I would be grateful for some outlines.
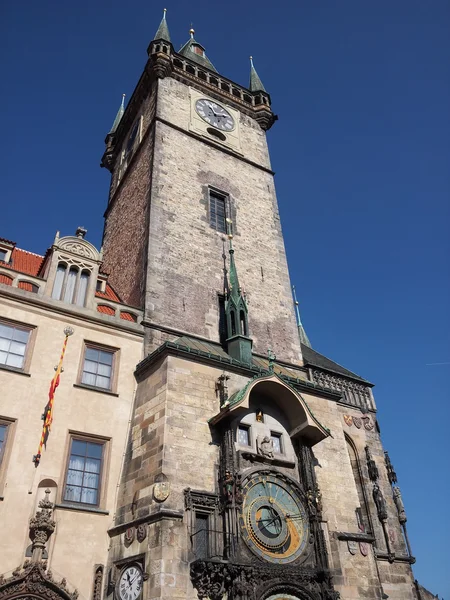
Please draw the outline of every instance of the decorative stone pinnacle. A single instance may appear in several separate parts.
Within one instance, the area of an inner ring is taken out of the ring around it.
[[[41,562],[46,543],[53,533],[56,525],[55,521],[52,519],[53,503],[49,500],[50,490],[48,487],[45,491],[45,497],[39,502],[38,506],[41,510],[37,511],[34,517],[31,518],[29,523],[30,529],[30,538],[32,542],[32,555],[31,562]]]
[[[77,238],[84,239],[87,232],[87,231],[83,226],[79,226],[77,229],[75,234]]]

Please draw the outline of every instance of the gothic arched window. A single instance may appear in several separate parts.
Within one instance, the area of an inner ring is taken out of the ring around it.
[[[359,506],[358,516],[360,524],[364,526],[365,532],[370,532],[372,528],[370,520],[366,494],[365,492],[363,480],[361,472],[359,460],[356,448],[352,440],[346,435],[347,448],[353,473],[353,476],[357,490],[360,507]]]
[[[80,306],[85,306],[86,297],[90,274],[89,270],[82,270],[75,266],[71,266],[61,261],[58,265],[52,293],[52,298]]]

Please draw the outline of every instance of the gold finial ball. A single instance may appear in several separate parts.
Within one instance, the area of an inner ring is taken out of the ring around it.
[[[231,239],[229,240],[233,239],[233,235],[232,234],[228,234],[228,239]]]
[[[189,34],[193,36],[195,34],[195,30],[191,27],[190,31],[189,29]]]

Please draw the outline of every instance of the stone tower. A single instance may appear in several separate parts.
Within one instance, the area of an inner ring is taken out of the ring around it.
[[[114,523],[109,529],[110,545],[104,598],[126,600],[166,598],[223,600],[319,600],[343,598],[417,598],[403,507],[381,444],[370,383],[313,350],[300,324],[296,324],[287,265],[265,132],[275,121],[270,98],[252,64],[249,87],[240,86],[218,73],[191,29],[189,41],[177,52],[173,49],[165,16],[149,46],[146,67],[125,110],[123,102],[108,137],[102,163],[112,174],[103,243],[103,266],[123,302],[144,309],[145,357],[135,371],[137,386]]]

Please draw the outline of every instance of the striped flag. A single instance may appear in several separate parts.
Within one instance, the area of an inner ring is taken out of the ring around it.
[[[49,392],[49,399],[44,409],[44,412],[42,416],[43,424],[42,432],[37,454],[32,457],[36,468],[39,464],[41,458],[42,448],[46,446],[53,420],[53,409],[55,393],[60,381],[60,377],[65,353],[69,336],[73,335],[73,329],[67,326],[64,330],[65,338],[58,365],[55,369],[55,374],[51,382]]]

